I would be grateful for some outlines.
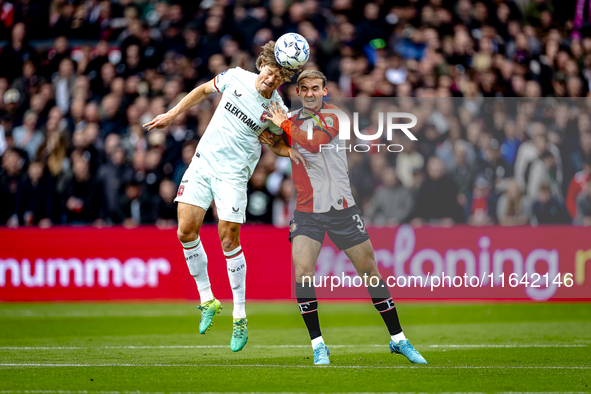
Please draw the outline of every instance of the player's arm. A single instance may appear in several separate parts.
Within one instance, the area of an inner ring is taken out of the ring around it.
[[[271,102],[269,109],[272,116],[266,118],[270,120],[278,126],[281,127],[291,141],[296,142],[305,149],[312,153],[319,153],[321,145],[329,143],[332,139],[331,130],[325,127],[316,126],[314,129],[313,138],[308,140],[308,133],[297,127],[295,123],[288,119],[287,115],[278,105],[276,106]]]
[[[298,165],[300,160],[306,168],[310,168],[308,163],[298,150],[288,146],[280,135],[275,135],[266,130],[259,136],[260,142],[266,144],[272,152],[279,156],[284,157],[288,157]]]
[[[188,94],[174,107],[165,113],[157,116],[151,121],[143,125],[143,127],[148,127],[148,131],[158,127],[158,129],[167,127],[178,115],[204,100],[209,94],[216,93],[217,91],[214,86],[214,81],[213,79],[195,88]]]

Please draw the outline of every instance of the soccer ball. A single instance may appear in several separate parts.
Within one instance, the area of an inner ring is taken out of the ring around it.
[[[287,33],[280,37],[275,44],[274,54],[276,59],[281,66],[292,69],[298,68],[306,63],[309,57],[310,52],[310,48],[308,43],[304,37],[295,33]]]

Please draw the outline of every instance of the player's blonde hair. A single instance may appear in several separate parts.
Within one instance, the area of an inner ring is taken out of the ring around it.
[[[259,72],[264,65],[265,65],[279,69],[284,81],[286,82],[290,81],[293,76],[299,69],[291,69],[281,66],[277,61],[274,54],[275,41],[270,41],[263,46],[261,52],[256,61],[256,67]]]
[[[327,78],[321,71],[309,69],[304,71],[299,75],[299,76],[297,80],[298,87],[300,86],[300,82],[304,79],[308,78],[313,79],[321,79],[323,83],[322,88],[326,87],[327,82]]]

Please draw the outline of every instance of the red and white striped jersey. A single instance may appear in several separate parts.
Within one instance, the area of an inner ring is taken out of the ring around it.
[[[337,116],[333,114],[324,114],[319,112],[307,110],[300,110],[289,119],[283,122],[281,126],[285,132],[287,141],[292,148],[296,148],[309,163],[309,169],[305,168],[301,162],[297,165],[292,162],[293,181],[296,189],[297,195],[296,211],[315,213],[321,213],[328,212],[333,207],[338,210],[347,208],[355,205],[350,186],[345,146],[345,141],[339,138],[339,125]],[[323,103],[321,109],[338,109],[338,107]],[[313,129],[313,138],[309,140],[307,131],[310,125]]]

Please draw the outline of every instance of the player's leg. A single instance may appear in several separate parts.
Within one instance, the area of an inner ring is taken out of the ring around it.
[[[367,288],[375,308],[379,311],[388,329],[391,336],[390,348],[391,352],[404,354],[412,363],[426,363],[423,357],[410,345],[405,337],[400,324],[396,308],[386,284],[382,279],[377,268],[375,261],[373,248],[361,217],[361,213],[357,206],[353,206],[333,215],[328,234],[331,239],[340,250],[344,250],[361,277],[367,277]]]
[[[401,327],[396,307],[386,284],[381,277],[376,265],[374,255],[374,251],[370,240],[368,239],[357,245],[348,248],[344,250],[348,257],[355,267],[358,273],[362,278],[366,278],[366,285],[374,306],[381,316],[388,329],[391,336],[390,347],[391,352],[399,354],[403,354],[413,363],[427,364],[425,360],[412,346],[406,338]]]
[[[229,279],[233,294],[234,302],[233,317],[236,319],[246,318],[245,305],[245,290],[246,268],[246,261],[240,243],[240,224],[219,219],[218,231],[223,250],[227,263],[227,270]]]
[[[239,238],[240,232],[240,224],[223,220],[220,219],[218,227],[219,236],[221,241],[224,254],[226,256],[228,276],[233,295],[233,332],[231,342],[231,350],[236,352],[241,350],[245,345],[248,339],[247,322],[245,307],[246,273],[246,261],[241,247]],[[220,215],[219,208],[218,215]]]
[[[246,260],[240,244],[240,225],[244,223],[247,198],[246,189],[215,179],[213,190],[219,220],[218,231],[224,254],[226,258],[228,275],[233,295],[233,333],[231,343],[231,350],[236,351],[242,350],[248,340],[247,323],[245,305],[246,277]]]
[[[321,332],[317,307],[318,302],[312,280],[314,276],[315,266],[322,244],[326,232],[319,221],[313,219],[313,215],[320,219],[320,215],[309,214],[296,211],[293,220],[290,225],[290,239],[292,243],[292,259],[295,270],[295,291],[298,305],[311,339],[315,365],[329,365],[329,352],[324,342]]]
[[[375,308],[379,311],[386,325],[393,340],[397,341],[405,339],[399,320],[395,306],[389,291],[378,270],[375,261],[373,248],[369,239],[368,239],[359,244],[348,248],[344,250],[346,254],[355,267],[360,277],[367,278],[365,283]]]
[[[182,245],[189,272],[195,279],[199,293],[201,304],[198,308],[201,310],[200,333],[204,334],[212,325],[213,317],[221,310],[221,304],[214,298],[209,279],[207,268],[208,259],[203,245],[199,236],[199,232],[207,209],[210,205],[213,198],[207,177],[203,177],[190,167],[184,174],[175,202],[178,202],[178,223],[177,236]]]
[[[199,236],[199,232],[206,210],[200,207],[181,202],[178,203],[178,221],[177,236],[183,247],[185,258],[189,271],[196,281],[200,297],[201,303],[206,303],[214,299],[209,280],[207,269],[207,257]]]

